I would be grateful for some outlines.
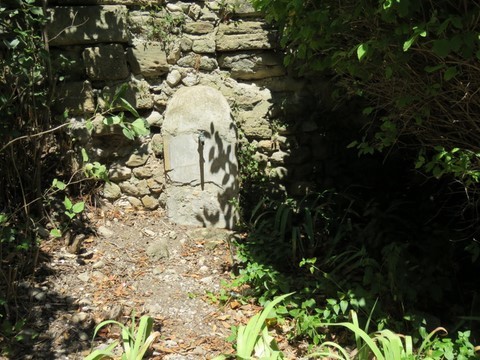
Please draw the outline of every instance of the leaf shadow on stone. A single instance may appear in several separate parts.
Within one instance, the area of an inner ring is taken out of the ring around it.
[[[220,218],[220,212],[229,222],[229,227],[234,227],[238,216],[236,212],[234,201],[237,199],[239,191],[238,174],[238,164],[231,161],[232,154],[236,155],[236,148],[235,144],[231,144],[226,145],[219,132],[215,128],[213,121],[210,125],[209,133],[204,134],[206,138],[214,140],[215,146],[209,149],[208,154],[209,171],[212,175],[222,172],[226,173],[222,179],[222,190],[218,193],[217,198],[221,211],[210,212],[208,209],[203,209],[202,214],[197,214],[196,218],[204,227],[213,226],[219,222]],[[233,122],[229,128],[235,132],[235,138],[237,138],[237,130]]]

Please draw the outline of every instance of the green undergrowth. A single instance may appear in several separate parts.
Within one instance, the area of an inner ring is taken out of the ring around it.
[[[357,196],[327,191],[307,196],[301,200],[261,201],[254,210],[248,225],[248,236],[236,244],[238,258],[241,264],[238,275],[230,286],[237,289],[247,289],[244,296],[256,298],[263,305],[284,294],[293,293],[276,307],[275,313],[279,320],[288,322],[292,329],[287,335],[290,342],[307,341],[310,345],[309,352],[313,354],[319,348],[341,354],[340,348],[353,346],[361,330],[375,341],[403,334],[411,341],[412,351],[408,350],[398,359],[468,359],[476,357],[473,344],[478,343],[478,306],[475,288],[460,267],[451,265],[463,256],[472,264],[476,264],[476,258],[465,243],[450,241],[447,226],[440,221],[426,221],[430,210],[425,208],[427,202],[412,203],[408,197],[380,201],[373,196],[367,202],[365,194]],[[353,321],[352,314],[356,317],[356,324],[350,325]],[[356,194],[361,194],[362,189],[356,189]],[[394,359],[387,354],[384,358]]]

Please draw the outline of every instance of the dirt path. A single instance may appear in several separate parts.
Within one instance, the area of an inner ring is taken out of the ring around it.
[[[97,229],[97,234],[89,236],[83,241],[79,254],[70,254],[60,240],[50,240],[42,243],[42,252],[45,260],[38,272],[36,280],[20,284],[24,307],[35,321],[31,328],[27,327],[22,331],[26,337],[32,336],[29,346],[19,349],[18,355],[9,359],[81,359],[89,352],[94,326],[105,319],[115,319],[121,322],[127,322],[133,312],[138,316],[145,314],[153,317],[160,336],[156,341],[151,359],[208,359],[220,353],[231,352],[231,345],[224,340],[230,333],[230,325],[245,322],[258,308],[249,304],[242,305],[234,301],[223,307],[213,302],[209,294],[219,292],[222,281],[229,279],[232,262],[227,240],[230,233],[224,230],[214,231],[176,226],[168,222],[161,212],[136,212],[132,210],[121,210],[113,208],[88,213],[92,227]],[[116,331],[102,331],[94,346],[100,346],[112,342],[117,336]]]

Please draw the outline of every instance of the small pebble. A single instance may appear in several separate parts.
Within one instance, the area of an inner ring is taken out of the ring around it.
[[[100,260],[96,262],[92,265],[92,268],[96,269],[101,268],[105,266],[105,262],[102,260]]]
[[[88,282],[90,279],[89,273],[85,272],[80,274],[76,277],[79,279],[84,282]]]

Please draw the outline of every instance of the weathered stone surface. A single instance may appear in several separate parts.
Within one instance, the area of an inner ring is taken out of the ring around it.
[[[276,151],[270,156],[270,160],[273,165],[281,165],[285,163],[287,159],[291,157],[291,156],[288,152],[280,151]]]
[[[180,41],[180,47],[181,51],[186,52],[192,51],[193,41],[191,38],[187,37],[182,37]]]
[[[190,87],[194,86],[198,84],[200,80],[198,74],[197,74],[193,72],[188,72],[184,78],[183,76],[182,82],[185,86]]]
[[[254,8],[250,1],[242,0],[226,0],[224,6],[229,7],[234,11],[235,15],[243,18],[246,17],[257,17],[261,15],[261,13]]]
[[[139,148],[134,151],[130,156],[126,162],[125,165],[129,167],[136,167],[144,165],[147,161],[149,157],[148,148],[149,147],[145,144]]]
[[[169,241],[165,238],[158,238],[148,246],[146,250],[147,255],[156,261],[167,258],[169,257],[168,242]]]
[[[85,79],[86,73],[83,59],[82,55],[83,47],[77,46],[72,46],[59,49],[51,49],[50,51],[51,55],[52,67],[56,72],[59,76],[63,76],[67,81],[77,81]]]
[[[112,182],[106,182],[104,186],[103,191],[103,195],[106,199],[111,200],[115,200],[121,197],[121,191],[120,187],[116,184]]]
[[[198,4],[193,4],[189,7],[187,15],[194,20],[196,20],[200,17],[202,9]]]
[[[164,119],[162,114],[155,110],[153,110],[150,114],[150,115],[146,117],[146,120],[149,126],[150,127],[154,127],[161,128]]]
[[[267,140],[271,138],[273,132],[266,118],[270,105],[268,101],[262,101],[257,103],[253,109],[249,111],[245,111],[238,114],[238,118],[242,124],[242,128],[246,136],[250,138],[261,139]]]
[[[149,194],[149,189],[146,180],[139,180],[134,178],[130,180],[122,182],[119,185],[123,193],[138,198],[142,197]]]
[[[273,49],[275,42],[274,40],[275,36],[271,29],[270,31],[264,22],[242,22],[238,23],[220,23],[216,38],[216,47],[217,51],[257,50],[266,49]]]
[[[271,77],[283,76],[286,72],[281,60],[278,56],[271,52],[262,52],[260,53],[247,54],[243,53],[234,55],[226,54],[222,55],[219,60],[220,67],[228,69],[230,71],[232,78],[247,80],[261,79]]]
[[[177,223],[225,228],[232,227],[235,223],[237,214],[230,201],[238,196],[238,165],[236,157],[236,135],[235,126],[231,118],[229,105],[221,93],[214,89],[204,86],[180,88],[167,106],[164,125],[162,131],[165,147],[166,192],[167,200],[167,214],[172,221]]]
[[[144,207],[149,210],[154,210],[158,208],[159,207],[159,203],[158,199],[154,198],[154,197],[149,195],[145,195],[141,200]]]
[[[211,33],[214,29],[214,25],[210,22],[203,21],[200,21],[196,22],[191,22],[184,24],[183,29],[184,32],[188,34],[192,34],[196,35],[207,34]]]
[[[132,206],[136,208],[141,208],[143,205],[141,201],[141,200],[136,197],[132,196],[128,196],[127,199],[128,201],[131,205]]]
[[[159,179],[158,177],[154,177],[154,178],[147,179],[147,184],[152,194],[159,194],[163,192],[165,185],[164,187],[163,179]]]
[[[257,149],[262,152],[265,153],[270,153],[274,151],[274,143],[270,140],[259,140],[257,144]]]
[[[59,113],[63,113],[64,111],[68,111],[70,115],[81,115],[87,113],[93,113],[95,110],[95,105],[92,87],[90,81],[85,81],[81,82],[71,82],[62,84],[57,87],[57,91],[56,100],[54,104],[54,110]]]
[[[142,79],[131,78],[129,82],[128,81],[128,86],[123,97],[126,100],[136,109],[153,109],[153,100],[148,82]],[[102,89],[99,100],[102,108],[106,108],[103,99],[106,97],[111,99],[117,90],[120,85],[115,88],[111,88],[107,86]]]
[[[178,65],[184,67],[190,67],[198,70],[211,71],[217,68],[218,66],[216,59],[206,56],[201,56],[197,54],[190,54],[180,59],[177,63]]]
[[[210,35],[202,36],[193,36],[191,37],[192,41],[192,51],[199,54],[214,54],[216,50],[216,45],[215,38],[214,34],[208,34]]]
[[[118,5],[106,5],[104,6],[75,6],[77,7],[63,6],[50,8],[50,14],[49,23],[47,29],[50,41],[49,46],[103,43],[124,43],[128,42],[127,20],[127,10],[126,6]]]
[[[128,58],[133,74],[141,74],[146,78],[159,76],[168,72],[170,66],[167,60],[167,54],[160,42],[136,42],[133,47],[128,49]]]
[[[169,86],[173,87],[180,83],[182,76],[180,72],[176,69],[173,69],[167,76],[166,81]]]
[[[164,149],[163,139],[161,135],[162,134],[154,134],[152,137],[150,144],[150,148],[153,153],[156,157],[163,157]]]
[[[168,47],[167,56],[167,60],[168,64],[173,65],[177,64],[176,63],[181,57],[182,52],[181,45],[180,41],[176,41],[171,43]]]
[[[273,180],[283,181],[284,180],[288,177],[290,172],[286,167],[278,166],[271,169],[268,175]]]
[[[149,178],[153,176],[154,172],[154,168],[151,166],[147,166],[141,166],[133,169],[133,173],[136,178],[141,179]]]
[[[109,179],[112,181],[117,182],[127,180],[131,178],[132,170],[128,167],[117,163],[110,165],[109,174]]]
[[[83,53],[83,57],[87,74],[91,80],[121,80],[127,78],[129,74],[124,49],[121,44],[109,44],[90,48],[86,48]]]
[[[215,12],[211,11],[212,10],[208,8],[209,2],[206,3],[207,6],[202,8],[201,14],[200,16],[200,20],[208,21],[212,21],[215,22],[219,20],[219,18]]]

